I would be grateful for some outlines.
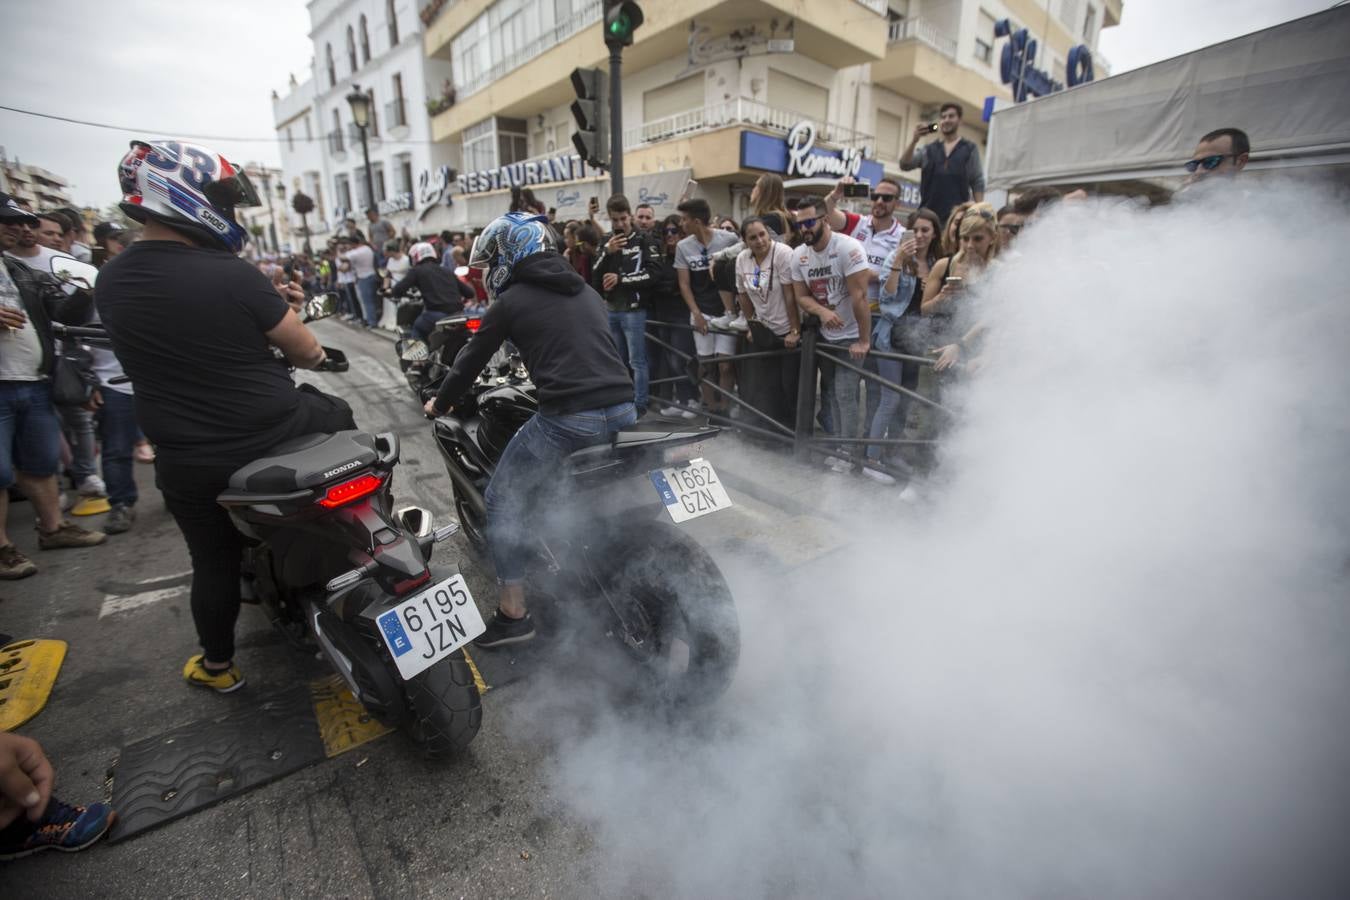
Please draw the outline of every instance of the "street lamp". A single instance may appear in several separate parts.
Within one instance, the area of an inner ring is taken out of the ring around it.
[[[360,131],[361,143],[363,153],[365,176],[367,191],[368,208],[374,207],[373,176],[368,152],[367,133],[370,122],[370,109],[371,103],[369,95],[361,91],[358,85],[353,84],[351,93],[347,95],[346,99],[350,106],[353,122]]]

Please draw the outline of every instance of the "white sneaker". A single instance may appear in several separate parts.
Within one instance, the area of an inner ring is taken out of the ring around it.
[[[863,475],[883,485],[893,485],[897,483],[895,478],[883,471],[869,467],[864,466],[862,470]]]
[[[726,330],[730,327],[733,321],[733,316],[729,313],[713,318],[707,320],[710,327]]]
[[[698,413],[692,410],[687,409],[679,411],[680,417],[689,420],[697,418]]]
[[[106,496],[106,487],[102,479],[96,475],[88,475],[80,483],[78,487],[78,491],[82,496],[89,497],[99,497]]]
[[[748,332],[748,323],[743,313],[729,321],[725,327],[744,332]]]
[[[662,416],[669,417],[676,417],[684,414],[684,410],[678,407],[672,406],[663,406],[659,411]]]
[[[845,460],[834,456],[826,456],[824,460],[825,466],[838,473],[846,473],[852,470],[852,464]]]

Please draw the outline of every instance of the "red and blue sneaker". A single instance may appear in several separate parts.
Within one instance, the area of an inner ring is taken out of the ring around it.
[[[41,819],[34,824],[23,815],[0,831],[0,860],[12,860],[50,849],[72,852],[84,849],[104,836],[116,820],[116,814],[107,803],[99,802],[84,806],[70,806],[52,797]]]

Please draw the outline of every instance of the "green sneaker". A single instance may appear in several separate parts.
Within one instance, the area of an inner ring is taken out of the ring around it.
[[[204,656],[199,654],[190,658],[184,667],[183,674],[186,681],[190,684],[211,689],[219,693],[229,693],[245,685],[245,679],[238,667],[232,663],[228,669],[218,672],[208,670],[204,664]]]

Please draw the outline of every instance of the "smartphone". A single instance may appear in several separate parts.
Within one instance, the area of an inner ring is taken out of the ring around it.
[[[939,129],[939,123],[935,122],[933,123],[929,123],[928,128],[929,132],[937,132]]]
[[[871,191],[871,185],[865,182],[844,185],[844,196],[847,198],[869,198]]]
[[[899,237],[899,245],[903,245],[908,240],[914,238],[915,232],[909,229],[903,229]]]
[[[944,280],[944,285],[953,289],[954,290],[961,290],[964,286],[964,281],[962,277],[958,276],[947,276]]]
[[[599,210],[599,201],[598,196],[591,196],[588,201],[588,209],[593,210]]]

